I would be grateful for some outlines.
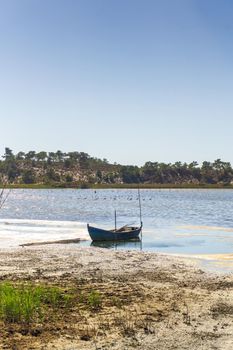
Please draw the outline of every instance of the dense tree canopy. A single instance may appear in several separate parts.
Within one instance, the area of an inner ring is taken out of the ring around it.
[[[200,166],[195,160],[189,164],[178,161],[173,164],[169,163],[162,163],[154,161],[148,161],[141,167],[130,165],[111,164],[105,159],[92,158],[88,153],[75,151],[66,153],[59,150],[55,152],[50,152],[42,151],[38,152],[31,150],[26,153],[21,151],[16,154],[7,146],[0,162],[0,178],[9,183],[23,183],[28,184],[35,183],[44,184],[57,183],[74,185],[78,183],[105,184],[105,183],[118,184],[122,183],[131,184],[141,183],[150,184],[205,184],[209,185],[214,184],[220,184],[225,185],[233,183],[233,170],[230,163],[217,158],[214,162],[204,161]]]

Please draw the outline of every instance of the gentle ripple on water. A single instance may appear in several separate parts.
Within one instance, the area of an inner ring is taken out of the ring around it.
[[[11,191],[9,198],[0,212],[0,246],[14,246],[26,241],[71,238],[77,237],[88,238],[86,227],[87,222],[103,227],[110,228],[114,226],[114,210],[117,210],[118,227],[125,224],[139,224],[138,190],[85,190],[69,189],[33,190],[19,189]],[[182,254],[223,253],[230,253],[233,249],[233,190],[171,190],[141,190],[143,222],[144,226],[143,233],[143,250]],[[135,243],[122,243],[119,248],[136,249],[140,246]],[[84,245],[91,245],[90,241],[84,243]]]

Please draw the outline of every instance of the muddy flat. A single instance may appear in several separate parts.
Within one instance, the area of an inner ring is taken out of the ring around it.
[[[0,275],[1,281],[12,281],[16,284],[20,282],[36,284],[40,283],[62,287],[66,293],[72,291],[74,297],[71,305],[66,309],[59,309],[57,314],[28,326],[2,322],[1,327],[0,348],[17,350],[40,349],[48,350],[105,349],[121,350],[130,349],[225,349],[233,349],[233,275],[213,274],[205,272],[191,263],[183,259],[159,254],[131,251],[116,251],[97,248],[83,248],[73,245],[59,245],[37,246],[0,251]],[[98,293],[98,305],[87,303],[88,297],[93,291]]]

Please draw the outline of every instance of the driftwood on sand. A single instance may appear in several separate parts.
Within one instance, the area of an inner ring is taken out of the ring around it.
[[[20,245],[21,247],[30,246],[46,245],[53,244],[65,244],[76,243],[80,243],[81,239],[79,238],[75,238],[77,239],[67,239],[52,241],[33,242],[29,243],[25,243]]]

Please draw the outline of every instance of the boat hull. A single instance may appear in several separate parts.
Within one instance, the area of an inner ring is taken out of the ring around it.
[[[106,230],[98,228],[91,226],[88,224],[87,226],[89,234],[93,242],[94,241],[125,241],[139,239],[140,231],[141,233],[142,226],[138,227],[128,227],[127,230],[123,231],[116,232],[112,230]]]

